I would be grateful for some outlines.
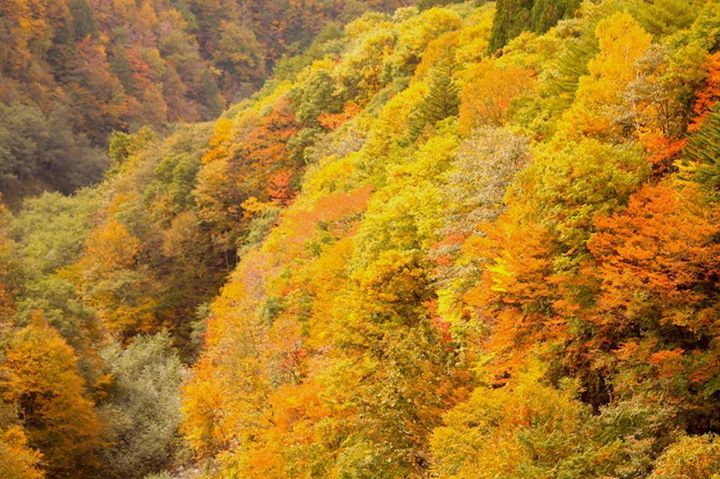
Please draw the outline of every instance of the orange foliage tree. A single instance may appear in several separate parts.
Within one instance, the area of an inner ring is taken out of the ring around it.
[[[694,397],[692,402],[701,414],[714,410],[715,406],[702,400],[717,390],[712,379],[720,368],[720,330],[717,323],[720,267],[720,246],[717,242],[720,224],[715,208],[708,204],[694,184],[681,189],[662,183],[655,186],[645,186],[633,196],[625,213],[597,219],[598,231],[587,244],[597,265],[590,271],[598,280],[597,302],[586,317],[596,329],[591,345],[599,351],[611,351],[617,367],[625,368],[624,378],[617,383],[618,389],[655,384],[648,380],[648,373],[654,376],[662,389],[671,393],[676,399]],[[596,358],[602,363],[603,353]]]
[[[522,95],[531,92],[534,87],[535,72],[530,69],[512,65],[506,66],[499,66],[495,60],[486,60],[472,67],[465,72],[469,80],[463,85],[460,96],[460,107],[459,118],[461,131],[468,132],[477,126],[499,126],[503,124],[509,111],[513,101]]]
[[[112,218],[91,232],[86,240],[84,254],[77,263],[67,268],[64,273],[73,279],[79,285],[82,296],[96,309],[106,330],[116,336],[124,339],[135,333],[148,330],[155,325],[155,300],[152,293],[154,286],[148,270],[139,262],[141,244],[127,229],[123,224]]]
[[[95,412],[93,402],[86,397],[85,384],[78,371],[76,354],[38,312],[29,325],[18,331],[11,337],[6,354],[6,358],[1,367],[0,394],[3,400],[17,407],[24,422],[30,445],[42,451],[48,472],[55,477],[93,477],[94,469],[97,465],[97,451],[100,444],[101,425]]]
[[[4,479],[44,479],[45,475],[39,466],[43,456],[38,451],[31,449],[28,445],[28,440],[26,435],[21,426],[15,425],[8,425],[10,426],[0,428],[0,473]]]
[[[710,111],[720,100],[720,52],[715,52],[707,57],[705,68],[707,75],[704,88],[698,92],[695,104],[693,110],[695,117],[688,128],[689,133],[699,131],[704,119]]]

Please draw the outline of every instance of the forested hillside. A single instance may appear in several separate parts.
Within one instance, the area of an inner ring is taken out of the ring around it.
[[[0,192],[15,205],[23,196],[49,189],[66,193],[100,179],[108,161],[103,154],[110,132],[134,130],[145,124],[166,132],[172,123],[215,119],[227,105],[254,92],[284,55],[300,53],[320,32],[327,37],[335,36],[340,25],[370,9],[391,10],[403,4],[403,0],[243,0],[2,0],[0,7]]]
[[[720,477],[720,134],[720,3],[716,0],[512,0],[458,2],[425,0],[393,12],[369,11],[340,28],[273,49],[292,21],[288,7],[267,25],[246,16],[230,17],[228,29],[249,22],[273,73],[258,91],[207,122],[140,121],[109,136],[109,166],[101,183],[64,196],[57,191],[26,199],[17,211],[0,210],[0,477],[14,479],[58,478],[349,479],[711,479]],[[195,2],[168,2],[200,24],[212,16],[192,9]],[[301,54],[273,63],[292,44],[309,45]],[[328,2],[297,2],[301,13],[330,7]],[[198,57],[212,63],[200,41]],[[111,2],[88,2],[99,11]],[[247,78],[236,70],[230,83]]]

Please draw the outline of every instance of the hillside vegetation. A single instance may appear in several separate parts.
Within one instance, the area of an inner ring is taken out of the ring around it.
[[[143,125],[166,131],[172,123],[215,119],[227,105],[252,94],[285,55],[298,53],[319,34],[329,37],[336,35],[339,26],[369,9],[393,9],[403,4],[402,0],[245,0],[3,0],[0,5],[0,192],[15,205],[24,197],[50,189],[67,193],[100,179],[108,161],[103,154],[110,132],[134,130]]]
[[[302,54],[283,61],[257,94],[231,106],[214,121],[178,124],[161,133],[146,127],[111,135],[108,152],[111,163],[102,183],[67,196],[52,192],[26,200],[18,213],[0,213],[0,320],[3,353],[0,368],[0,476],[11,478],[166,478],[189,471],[205,479],[421,479],[709,479],[720,477],[720,249],[720,3],[715,0],[499,0],[495,2],[423,2],[388,13],[367,12],[331,35],[320,35]]]

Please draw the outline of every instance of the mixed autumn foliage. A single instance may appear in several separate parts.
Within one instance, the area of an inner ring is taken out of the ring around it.
[[[699,479],[720,477],[720,131],[720,4],[715,0],[499,0],[495,2],[422,1],[391,13],[368,12],[332,33],[324,32],[301,54],[274,64],[280,53],[310,42],[290,33],[322,31],[325,8],[351,9],[351,2],[264,2],[253,15],[214,21],[213,13],[233,16],[232,8],[211,8],[208,2],[88,2],[94,12],[117,5],[194,15],[198,59],[223,70],[217,95],[231,93],[245,74],[222,64],[209,28],[236,29],[248,22],[259,45],[251,51],[276,71],[258,92],[225,110],[215,121],[167,125],[177,100],[170,100],[164,118],[109,135],[109,168],[98,186],[28,198],[15,213],[0,209],[0,476],[12,478],[159,478],[199,464],[195,473],[206,478]],[[99,32],[96,41],[124,47]],[[127,23],[153,22],[149,12]],[[364,6],[385,9],[398,5],[366,2]],[[177,35],[187,30],[176,26],[159,30]]]
[[[330,38],[337,35],[339,26],[369,9],[391,10],[403,4],[402,0],[342,0],[320,1],[292,0],[3,0],[0,5],[0,192],[14,205],[23,197],[49,189],[69,193],[78,187],[99,181],[107,161],[102,153],[112,132],[134,130],[145,124],[166,131],[174,123],[215,119],[227,105],[251,94],[277,65],[281,67],[289,55],[299,54],[318,35]]]

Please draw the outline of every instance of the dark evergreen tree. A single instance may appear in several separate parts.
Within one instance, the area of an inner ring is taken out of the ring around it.
[[[420,11],[439,6],[443,6],[455,3],[462,3],[464,0],[419,0],[417,4]]]
[[[434,125],[438,122],[448,117],[457,115],[459,110],[459,90],[452,77],[451,70],[445,66],[441,66],[433,71],[431,75],[430,88],[427,95],[412,114],[409,127],[411,140],[417,139],[421,134],[426,125]]]
[[[503,47],[511,40],[524,31],[530,31],[538,33],[543,33],[556,25],[558,21],[571,15],[579,8],[581,0],[497,0],[496,14],[488,49],[490,53],[494,53]]]
[[[537,33],[541,33],[545,32],[557,24],[558,21],[571,15],[577,10],[581,2],[580,0],[536,0],[531,11],[530,18],[531,30]]]
[[[714,195],[720,195],[720,105],[716,105],[704,120],[699,130],[690,137],[686,149],[686,159],[696,164],[695,174],[697,181],[705,185],[712,191]]]
[[[496,13],[488,48],[489,53],[493,53],[505,46],[510,40],[518,35],[522,32],[530,29],[530,18],[534,0],[498,0],[496,3]]]
[[[86,0],[73,0],[68,4],[73,18],[73,22],[74,32],[76,40],[81,40],[87,36],[94,37],[97,35],[97,25],[92,10]]]

